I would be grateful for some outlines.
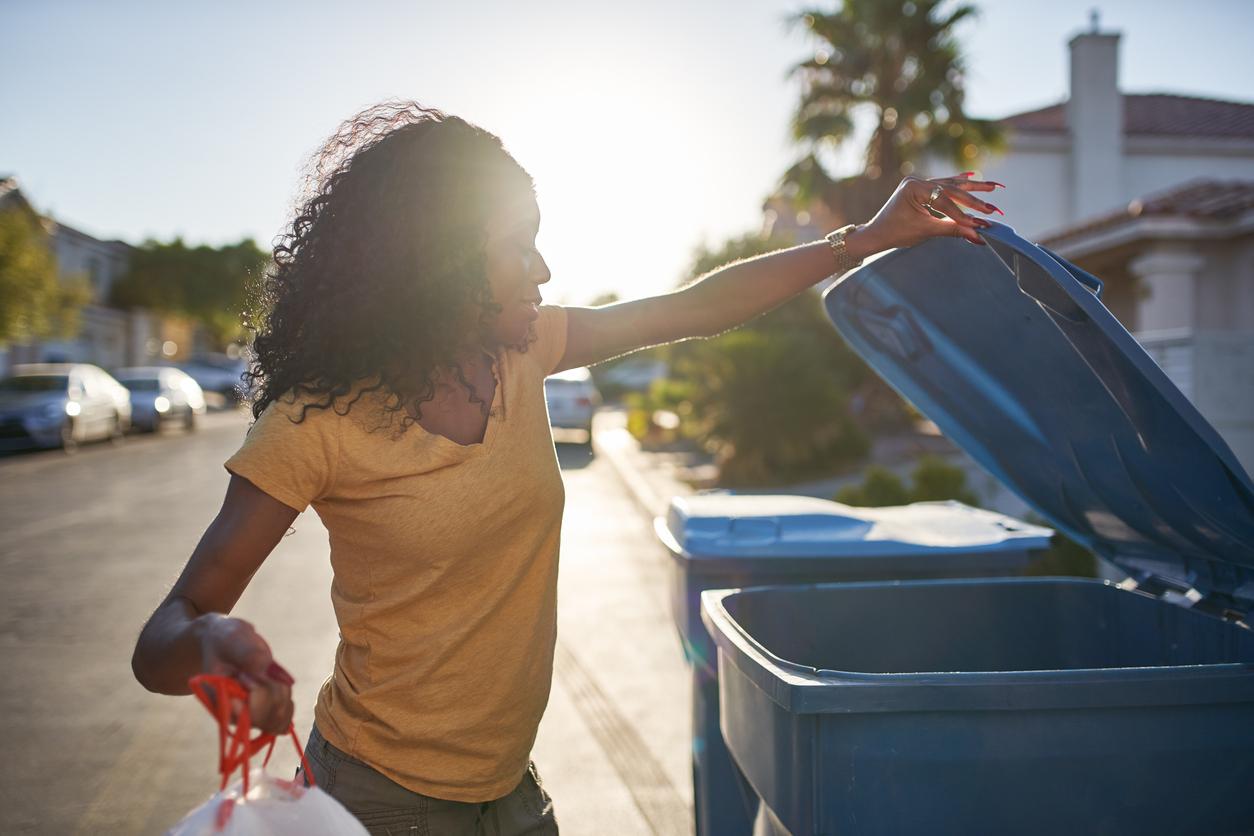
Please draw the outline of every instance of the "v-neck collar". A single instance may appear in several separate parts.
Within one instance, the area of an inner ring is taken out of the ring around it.
[[[500,348],[491,355],[492,372],[495,379],[495,390],[482,440],[468,444],[462,444],[442,434],[429,431],[415,420],[412,426],[426,437],[433,439],[435,443],[446,449],[462,452],[468,456],[484,454],[490,449],[495,438],[498,426],[504,415],[504,395],[505,381],[503,371],[502,352]]]

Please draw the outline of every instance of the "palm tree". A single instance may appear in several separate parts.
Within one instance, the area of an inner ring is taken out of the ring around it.
[[[956,25],[976,14],[975,6],[963,3],[955,6],[943,0],[842,0],[834,11],[805,10],[792,17],[792,23],[803,25],[817,43],[814,56],[794,67],[790,74],[801,79],[802,94],[791,124],[793,135],[806,153],[782,178],[786,188],[804,202],[817,198],[843,217],[863,217],[883,203],[902,176],[910,174],[925,155],[966,167],[984,150],[1000,148],[1003,136],[996,122],[971,118],[964,113],[964,57],[954,34]],[[874,118],[874,128],[866,148],[864,174],[838,182],[828,174],[818,155],[852,139],[855,113],[866,111]]]

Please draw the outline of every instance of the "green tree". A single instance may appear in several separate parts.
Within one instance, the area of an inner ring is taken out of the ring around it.
[[[973,507],[979,507],[978,497],[967,487],[965,471],[959,466],[951,464],[935,456],[924,456],[916,465],[911,475],[912,486],[907,487],[906,482],[882,466],[872,465],[866,469],[861,484],[842,487],[834,497],[836,501],[855,506],[874,507],[901,505],[914,502],[955,500]]]
[[[816,197],[847,218],[868,219],[892,192],[901,176],[911,173],[921,158],[928,154],[962,167],[970,165],[982,150],[1000,148],[1004,138],[996,122],[971,118],[965,112],[965,60],[954,30],[977,13],[973,5],[942,0],[841,0],[832,11],[810,8],[799,12],[792,21],[804,27],[816,45],[814,55],[793,68],[792,74],[801,81],[801,96],[792,119],[792,134],[806,153],[784,176],[784,182],[803,202]],[[864,174],[838,181],[830,176],[821,160],[822,155],[853,139],[857,113],[867,113],[873,126],[865,151]]]
[[[250,303],[249,284],[259,278],[269,259],[269,254],[262,250],[250,238],[224,247],[197,246],[189,248],[180,238],[168,243],[147,240],[134,254],[128,274],[114,284],[110,303],[123,308],[141,307],[190,317],[204,324],[218,343],[223,345],[245,337],[241,316]]]
[[[37,216],[21,207],[16,206],[0,211],[0,345],[15,342],[25,342],[46,337],[69,337],[77,330],[80,309],[90,300],[90,290],[85,279],[77,276],[60,281],[49,237]]]

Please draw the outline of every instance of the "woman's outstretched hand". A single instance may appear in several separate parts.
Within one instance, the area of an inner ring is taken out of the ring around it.
[[[871,221],[849,236],[851,250],[857,238],[857,249],[867,255],[892,248],[912,246],[932,237],[946,236],[961,237],[975,244],[984,245],[978,231],[990,226],[984,219],[967,214],[964,208],[987,214],[1002,211],[971,192],[990,192],[1003,187],[1000,183],[970,179],[974,172],[966,172],[955,176],[930,179],[907,177],[902,180],[893,194]],[[929,211],[929,204],[935,212]]]

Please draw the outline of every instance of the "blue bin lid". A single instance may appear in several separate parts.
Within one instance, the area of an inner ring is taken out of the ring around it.
[[[986,248],[955,239],[936,239],[877,258],[828,289],[824,296],[827,312],[843,337],[881,376],[979,462],[1060,529],[1141,580],[1153,578],[1215,598],[1225,607],[1248,613],[1254,603],[1254,485],[1224,441],[1099,300],[1101,281],[1016,234],[1011,228],[997,223],[984,233]]]
[[[922,502],[900,507],[862,508],[806,496],[709,494],[673,497],[662,534],[669,533],[671,550],[693,561],[747,558],[822,558],[895,557],[926,554],[1022,551],[1046,548],[1053,531],[986,510],[972,508],[958,502]]]

